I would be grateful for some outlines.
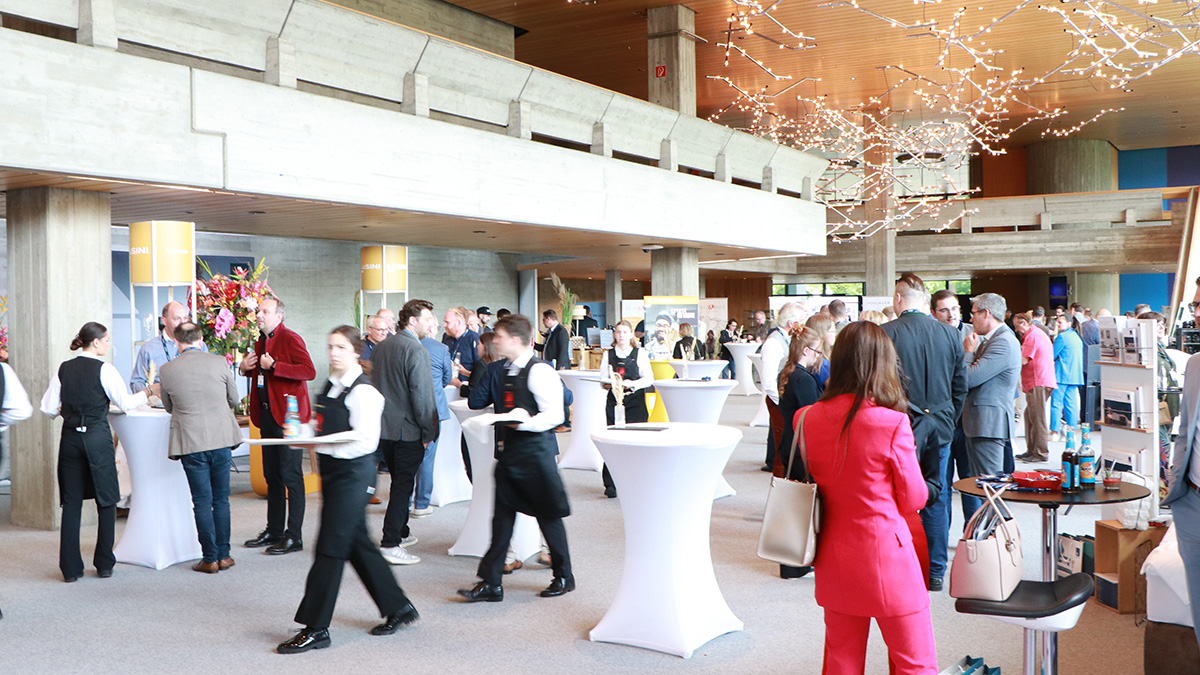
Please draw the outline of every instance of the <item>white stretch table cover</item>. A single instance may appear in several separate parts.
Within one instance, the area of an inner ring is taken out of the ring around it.
[[[607,392],[599,381],[601,374],[599,370],[559,370],[558,373],[574,396],[572,411],[571,430],[567,447],[559,462],[559,467],[563,469],[577,469],[593,471],[600,471],[603,465],[603,460],[591,439],[591,433],[606,426],[605,408]]]
[[[440,422],[439,437],[434,461],[433,484],[430,500],[431,505],[440,507],[453,503],[472,499],[472,485],[467,476],[460,449],[461,429],[459,421],[452,413],[450,418]],[[458,387],[448,386],[445,389],[446,398],[449,403],[461,399]]]
[[[722,372],[728,364],[725,360],[699,360],[687,361],[687,379],[701,379],[708,377],[713,380],[719,379]],[[685,361],[681,359],[673,359],[668,361],[679,377],[683,378]]]
[[[472,462],[473,494],[465,523],[459,536],[448,552],[452,555],[483,557],[490,545],[492,517],[494,512],[494,473],[496,462],[494,455],[494,429],[491,424],[471,423],[471,419],[491,410],[470,410],[465,399],[450,403],[450,410],[462,427],[462,432],[467,441],[469,455]],[[524,561],[540,550],[540,534],[535,519],[525,514],[518,514],[515,521],[511,546],[518,559]]]
[[[664,652],[689,658],[696,649],[721,634],[742,630],[743,624],[731,611],[719,590],[712,564],[710,545],[711,496],[717,479],[743,434],[736,429],[715,425],[672,422],[665,431],[604,430],[593,435],[619,490],[625,529],[625,557],[622,575],[615,599],[601,621],[589,633],[590,640],[625,644]]]
[[[754,381],[751,364],[748,357],[756,352],[760,345],[756,343],[747,343],[729,342],[724,345],[734,357],[735,377],[738,384],[730,395],[756,395],[760,393]]]
[[[124,446],[134,489],[126,525],[120,540],[113,549],[117,562],[134,564],[160,570],[178,563],[203,558],[195,523],[190,489],[181,462],[169,459],[167,455],[171,414],[164,411],[141,408],[125,414],[115,413],[109,415],[110,423]]]
[[[770,423],[769,412],[766,405],[767,396],[766,391],[767,384],[766,379],[762,372],[763,367],[761,354],[750,354],[747,359],[753,364],[755,370],[758,374],[758,381],[761,394],[760,399],[760,403],[752,420],[748,425],[752,427],[769,427]]]
[[[662,399],[671,422],[710,424],[719,424],[720,414],[730,391],[737,384],[732,380],[722,380],[700,381],[675,379],[656,382],[655,386]],[[713,500],[736,495],[736,491],[721,474],[716,481]]]

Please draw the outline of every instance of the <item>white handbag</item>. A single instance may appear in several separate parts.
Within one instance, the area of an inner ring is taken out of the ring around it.
[[[987,501],[972,515],[962,538],[957,544],[955,556],[951,569],[949,594],[953,597],[998,601],[1006,601],[1020,581],[1023,569],[1023,555],[1019,528],[996,490],[986,483],[983,487]]]
[[[791,480],[786,477],[773,477],[767,500],[759,542],[757,555],[764,559],[795,567],[810,566],[815,559],[820,520],[820,503],[817,486],[809,477],[803,434],[803,424],[807,409],[801,415],[794,435],[788,465],[788,474],[792,472],[798,444],[806,478],[801,481]]]

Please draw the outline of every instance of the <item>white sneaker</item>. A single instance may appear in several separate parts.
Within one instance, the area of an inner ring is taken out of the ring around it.
[[[395,565],[408,565],[420,563],[420,558],[410,553],[404,548],[397,546],[389,548],[382,548],[380,551],[384,559],[389,563]]]
[[[410,516],[413,518],[420,518],[425,517],[433,513],[433,506],[429,506],[424,508],[418,509],[414,508],[410,508]]]
[[[403,539],[399,544],[399,547],[406,548],[417,543],[419,541],[416,535],[409,534],[411,535]]]

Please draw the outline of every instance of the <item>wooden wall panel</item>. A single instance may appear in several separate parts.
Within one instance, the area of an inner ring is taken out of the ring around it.
[[[979,197],[987,198],[1026,195],[1026,153],[1024,148],[1013,148],[1003,155],[990,155],[985,153],[981,156],[982,162],[982,193]]]
[[[744,279],[720,279],[707,277],[705,297],[712,298],[724,297],[728,299],[729,318],[734,318],[742,325],[748,323],[755,311],[768,309],[772,282],[771,278],[763,277]]]

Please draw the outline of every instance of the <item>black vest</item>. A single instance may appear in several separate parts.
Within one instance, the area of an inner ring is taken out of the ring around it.
[[[634,347],[626,357],[622,357],[618,356],[614,348],[609,351],[609,365],[615,374],[620,375],[623,380],[636,380],[642,377],[638,365],[638,360],[639,348]]]
[[[324,389],[317,399],[314,411],[317,421],[317,436],[323,436],[350,430],[350,415],[345,401],[352,389],[361,384],[371,384],[370,380],[365,373],[362,373],[336,397],[330,398],[329,393],[333,385],[332,381],[327,381]]]
[[[94,358],[80,356],[61,364],[58,373],[60,388],[61,414],[64,420],[64,428],[73,429],[79,427],[97,426],[102,422],[106,424],[110,401],[101,384],[100,372],[104,362]]]
[[[522,408],[532,416],[540,412],[535,398],[528,385],[529,374],[532,367],[539,363],[551,366],[547,361],[534,357],[523,368],[514,375],[506,371],[502,381],[502,396],[494,404],[497,413],[505,413],[517,408]],[[544,447],[557,451],[557,443],[552,430],[532,432],[518,430],[506,425],[498,425],[496,429],[497,442],[496,455],[498,460],[503,452],[534,450]]]

